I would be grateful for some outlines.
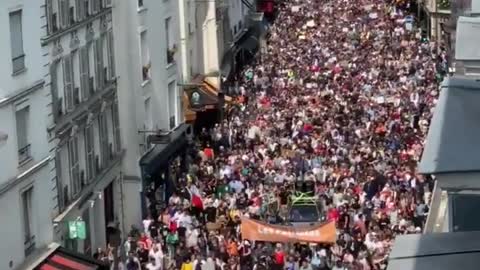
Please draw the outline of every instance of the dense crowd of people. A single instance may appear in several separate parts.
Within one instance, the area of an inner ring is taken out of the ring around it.
[[[444,74],[446,56],[441,47],[422,38],[421,32],[404,19],[409,15],[409,1],[367,0],[291,0],[278,6],[279,14],[268,35],[267,50],[238,76],[238,106],[227,119],[210,130],[204,129],[197,135],[199,150],[188,170],[177,181],[177,192],[172,195],[162,212],[145,218],[142,228],[132,232],[124,245],[126,259],[122,266],[127,270],[158,269],[203,270],[277,269],[300,270],[373,270],[386,268],[389,251],[396,235],[421,232],[424,223],[434,179],[417,173],[416,168],[422,153],[424,140],[438,95],[438,84]],[[325,219],[336,221],[337,241],[333,244],[267,243],[243,240],[239,228],[242,216],[278,223],[288,223],[288,216],[277,210],[273,219],[267,218],[273,198],[279,209],[285,209],[290,195],[299,181],[311,181]]]

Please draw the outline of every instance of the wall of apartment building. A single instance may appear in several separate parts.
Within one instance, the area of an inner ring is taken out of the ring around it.
[[[46,12],[42,39],[44,62],[44,73],[51,97],[52,123],[49,127],[51,155],[55,157],[55,168],[56,176],[50,180],[56,188],[51,197],[55,204],[56,213],[53,218],[54,230],[54,240],[73,250],[88,253],[97,248],[106,246],[106,227],[108,222],[117,223],[121,222],[122,218],[119,206],[122,199],[118,182],[120,175],[120,163],[123,153],[120,138],[120,122],[118,116],[118,104],[116,90],[116,78],[113,27],[111,20],[111,1],[105,0],[56,1],[46,0],[43,7]],[[69,240],[67,222],[83,219],[87,227],[87,240]]]
[[[248,23],[246,17],[249,11],[248,9],[242,1],[243,0],[228,0],[229,5],[228,9],[228,13],[230,25],[230,30],[234,39],[239,35],[241,35],[243,29],[245,29],[248,27]]]
[[[53,204],[50,200],[41,200],[49,197],[52,188],[47,180],[51,178],[51,167],[46,129],[48,124],[49,103],[48,92],[45,86],[42,68],[40,38],[41,12],[40,3],[31,4],[24,1],[12,0],[0,1],[0,28],[3,34],[0,44],[3,53],[0,56],[0,131],[3,135],[0,142],[0,208],[1,225],[0,236],[3,240],[0,246],[0,269],[10,269],[16,267],[37,248],[47,245],[52,240],[51,211]]]
[[[146,137],[156,130],[161,129],[167,131],[172,129],[183,121],[183,115],[180,96],[180,90],[177,84],[181,82],[180,44],[179,40],[178,5],[174,0],[166,1],[139,1],[120,1],[116,3],[113,12],[116,59],[116,66],[119,74],[118,85],[119,114],[122,125],[122,141],[126,151],[122,166],[123,176],[124,212],[124,219],[127,229],[133,224],[141,225],[141,203],[140,194],[142,187],[139,165],[140,158],[152,146],[147,144]]]
[[[198,63],[201,64],[200,69],[200,73],[205,74],[216,72],[219,70],[219,64],[221,53],[219,50],[219,35],[218,31],[217,20],[217,5],[216,1],[199,1],[196,6],[197,10],[196,18],[197,22],[197,46],[202,50],[198,54]]]
[[[179,58],[181,58],[181,73],[182,81],[187,83],[196,75],[202,73],[202,63],[200,54],[204,48],[198,46],[199,42],[198,34],[203,32],[197,30],[197,25],[199,20],[198,11],[202,9],[196,7],[199,5],[204,5],[205,3],[192,0],[178,0],[178,7],[179,17],[178,21],[179,25],[179,41],[180,43]]]

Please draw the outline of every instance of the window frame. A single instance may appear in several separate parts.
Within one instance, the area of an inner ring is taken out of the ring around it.
[[[63,82],[65,106],[67,112],[71,112],[74,108],[74,85],[73,62],[73,58],[72,54],[67,54],[62,58],[63,78]]]
[[[34,188],[32,184],[26,188],[22,190],[20,194],[22,211],[22,226],[24,241],[24,249],[26,255],[30,254],[35,246],[35,222],[33,212],[34,205],[33,201],[34,197]]]
[[[99,138],[101,154],[101,158],[102,168],[105,168],[108,163],[109,159],[109,150],[108,131],[108,127],[106,111],[104,111],[99,113],[98,118],[98,126]]]
[[[118,102],[115,100],[116,101],[112,103],[112,110],[111,108],[112,114],[112,123],[114,135],[114,142],[115,146],[114,149],[118,154],[121,150],[121,139],[120,120],[119,115]]]
[[[178,121],[177,117],[178,105],[177,98],[178,100],[178,88],[176,85],[176,81],[174,80],[170,82],[169,82],[167,86],[168,92],[168,112],[169,126],[170,130],[174,129],[177,125]],[[172,90],[170,86],[173,85],[173,91],[170,90]],[[172,95],[173,93],[173,97],[172,99]],[[173,121],[172,123],[172,119],[173,117]],[[172,103],[173,100],[173,105]],[[173,108],[173,113],[172,111]]]
[[[80,168],[78,150],[78,138],[76,134],[69,139],[68,144],[69,167],[70,177],[70,182],[72,198],[76,197],[81,191],[82,186],[80,176]]]
[[[23,36],[23,9],[18,9],[13,11],[9,12],[9,19],[10,41],[11,51],[12,73],[14,75],[20,73],[26,69],[25,62],[25,52],[23,44],[24,43]],[[17,30],[14,26],[14,16],[18,14],[18,21],[19,25]],[[14,44],[17,40],[20,44]],[[15,33],[20,36],[17,37]]]
[[[87,183],[90,183],[95,176],[96,174],[95,169],[95,145],[94,128],[92,124],[88,124],[85,128],[84,130],[85,146],[85,154],[86,162],[85,160],[86,168],[86,177]]]
[[[80,69],[79,67],[80,75],[80,86],[82,98],[83,101],[87,101],[90,96],[89,81],[90,76],[89,57],[88,53],[89,53],[88,45],[85,45],[79,49],[79,63]]]
[[[97,90],[102,90],[104,87],[104,79],[103,70],[104,72],[103,66],[104,68],[103,59],[104,55],[103,54],[103,39],[104,38],[100,37],[99,38],[95,40],[93,44],[94,46],[95,76],[96,86]]]
[[[109,69],[108,79],[111,80],[115,79],[116,74],[115,63],[115,49],[114,45],[115,43],[114,39],[113,30],[110,30],[107,34],[107,42],[108,62],[108,71]]]
[[[175,63],[175,58],[174,53],[175,55],[175,46],[176,46],[173,42],[174,37],[173,33],[175,32],[171,31],[173,18],[170,16],[165,18],[164,22],[165,26],[165,33],[166,47],[167,65],[171,65]],[[172,46],[169,44],[172,43]]]
[[[29,142],[29,124],[30,106],[28,105],[23,107],[16,110],[15,113],[15,118],[16,132],[17,142],[18,160],[18,164],[22,164],[27,161],[31,158],[30,148],[31,146]],[[24,116],[22,127],[19,127],[19,115],[21,112]],[[22,131],[23,135],[22,142],[20,142],[19,131]]]

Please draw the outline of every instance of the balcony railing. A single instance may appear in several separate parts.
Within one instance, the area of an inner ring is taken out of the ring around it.
[[[30,235],[25,237],[24,248],[25,256],[27,256],[31,254],[35,249],[36,244],[35,241],[35,237],[34,235]]]
[[[29,159],[31,156],[30,150],[31,146],[32,145],[28,144],[27,145],[23,147],[18,150],[19,162],[20,163],[22,163]]]

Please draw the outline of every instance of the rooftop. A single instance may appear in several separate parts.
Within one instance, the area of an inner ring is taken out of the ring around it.
[[[432,118],[422,158],[419,167],[421,173],[475,172],[480,171],[480,145],[479,141],[480,137],[480,80],[471,79],[454,76],[446,79],[441,86],[440,96],[435,108],[434,114]]]
[[[425,270],[429,269],[442,270],[460,269],[465,270],[469,270],[478,269],[478,265],[480,256],[480,232],[458,232],[454,233],[441,233],[405,235],[397,236],[394,246],[389,258],[389,265],[387,270]]]

